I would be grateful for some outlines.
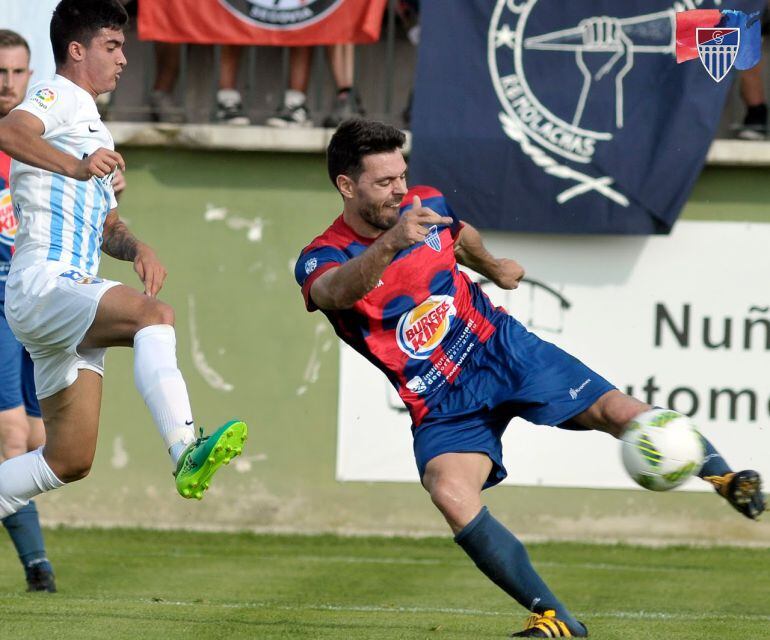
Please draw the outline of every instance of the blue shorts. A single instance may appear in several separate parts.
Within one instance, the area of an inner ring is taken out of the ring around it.
[[[41,410],[36,396],[33,371],[33,363],[28,352],[12,333],[5,318],[2,301],[0,304],[0,412],[24,405],[27,415],[33,417],[41,417]]]
[[[508,475],[503,464],[501,437],[511,419],[517,415],[533,423],[571,429],[585,429],[571,419],[591,407],[602,395],[616,388],[575,358],[554,345],[539,338],[510,316],[497,319],[497,330],[461,373],[439,404],[429,412],[419,427],[413,427],[415,460],[422,479],[428,461],[442,453],[475,452],[486,453],[493,462],[493,468],[484,488],[497,484]]]

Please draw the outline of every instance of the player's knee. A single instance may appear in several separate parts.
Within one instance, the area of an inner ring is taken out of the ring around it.
[[[165,324],[173,326],[175,325],[175,313],[174,309],[170,305],[165,303],[159,302],[159,309],[158,311],[161,318],[160,324]]]
[[[175,322],[175,313],[173,307],[163,302],[153,299],[148,299],[143,312],[139,329],[149,326],[164,324],[174,326]]]
[[[59,480],[65,483],[71,483],[83,479],[89,475],[92,461],[83,459],[68,461],[65,463],[50,465],[52,470]]]
[[[432,500],[434,504],[450,522],[462,520],[466,511],[473,508],[470,503],[475,501],[477,497],[476,492],[471,490],[465,483],[458,479],[449,477],[442,477],[432,482],[428,489]]]

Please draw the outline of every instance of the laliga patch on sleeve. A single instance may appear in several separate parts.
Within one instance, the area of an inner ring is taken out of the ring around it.
[[[43,111],[48,111],[57,100],[57,94],[55,90],[51,88],[40,88],[31,97],[30,102]]]

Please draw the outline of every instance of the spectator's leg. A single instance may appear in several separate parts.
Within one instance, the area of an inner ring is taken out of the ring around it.
[[[150,95],[151,115],[153,120],[157,122],[163,122],[180,123],[184,121],[184,114],[174,103],[172,95],[179,75],[181,55],[181,45],[174,43],[154,42],[156,70],[155,81]]]
[[[241,95],[237,87],[237,82],[241,56],[243,48],[239,46],[225,45],[221,49],[221,53],[219,73],[219,89],[217,93],[217,111],[216,118],[219,123],[241,126],[251,124],[243,109]]]
[[[335,128],[343,121],[352,117],[362,116],[364,112],[361,106],[359,98],[353,87],[354,75],[354,45],[349,43],[331,45],[326,48],[327,56],[335,83],[337,92],[332,111],[324,120],[324,127]]]
[[[326,50],[329,63],[338,92],[348,92],[353,88],[354,74],[354,44],[336,44],[327,46]]]
[[[742,125],[738,131],[738,138],[749,140],[764,140],[767,135],[767,109],[764,85],[763,61],[751,69],[742,72],[740,76],[740,93],[746,108],[746,114]]]
[[[284,95],[283,103],[276,114],[265,121],[268,126],[283,128],[308,127],[313,125],[306,104],[306,94],[310,79],[311,66],[313,53],[313,48],[308,46],[289,48],[289,64],[290,68],[288,88]]]
[[[290,66],[289,91],[295,91],[306,95],[309,84],[313,54],[313,47],[306,46],[300,47],[292,47],[290,50]]]

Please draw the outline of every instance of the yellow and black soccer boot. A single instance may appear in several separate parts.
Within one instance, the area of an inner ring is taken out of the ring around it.
[[[758,472],[750,470],[732,472],[719,476],[705,476],[703,479],[711,483],[719,495],[723,497],[738,511],[748,518],[757,520],[766,508],[766,502],[762,491],[761,478]]]
[[[557,618],[555,610],[548,610],[540,614],[534,613],[530,615],[526,622],[524,630],[514,634],[510,637],[560,638],[571,638],[575,637],[579,638],[588,637],[587,628],[582,623],[578,623],[583,627],[582,632],[573,631],[563,622]]]

